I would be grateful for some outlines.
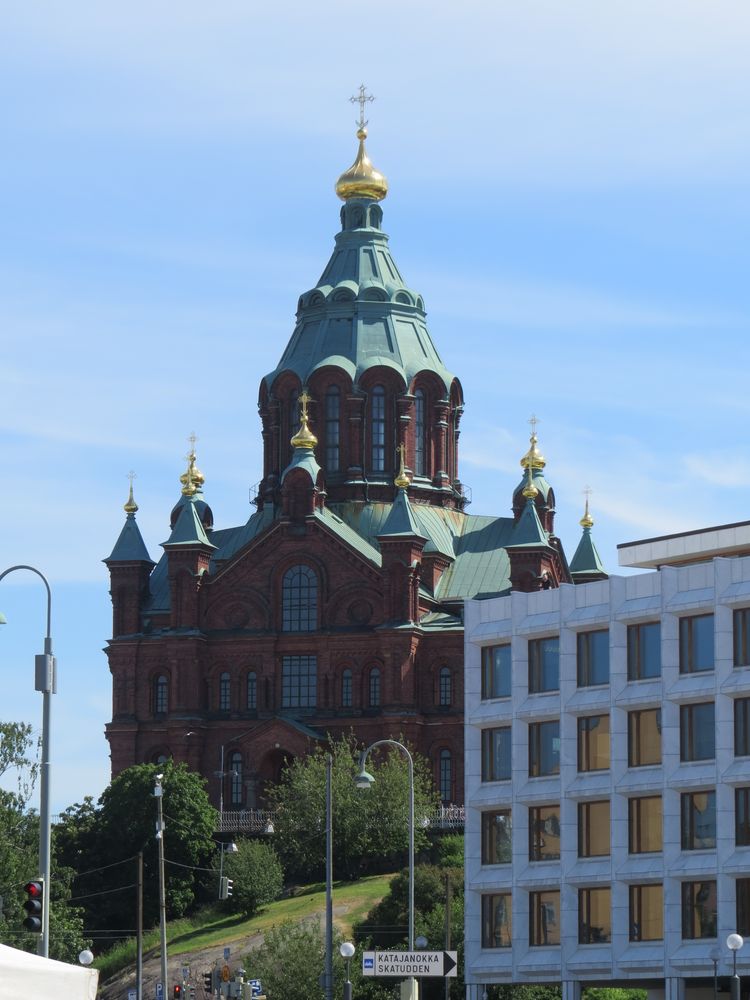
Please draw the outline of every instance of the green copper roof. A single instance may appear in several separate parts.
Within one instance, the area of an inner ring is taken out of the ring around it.
[[[399,488],[394,502],[380,532],[379,538],[408,537],[428,539],[420,529],[411,508],[406,491]]]
[[[592,537],[590,528],[584,526],[582,535],[575,553],[570,563],[570,571],[572,575],[597,573],[606,574],[603,564]]]
[[[420,295],[406,286],[389,250],[387,235],[380,230],[381,208],[369,199],[351,200],[342,208],[342,229],[335,238],[335,249],[317,285],[300,297],[295,329],[277,368],[265,377],[269,389],[279,373],[288,370],[295,372],[303,384],[316,369],[331,364],[346,371],[355,383],[368,368],[381,365],[395,369],[407,386],[418,372],[427,370],[435,373],[446,387],[446,394],[454,378],[444,366],[428,332],[423,301]]]
[[[176,522],[168,540],[161,545],[165,548],[195,545],[199,544],[207,548],[216,549],[215,545],[210,542],[203,527],[198,510],[191,497],[183,504]]]
[[[145,562],[154,564],[150,557],[137,524],[133,513],[129,513],[120,534],[110,555],[104,562]]]
[[[509,546],[513,547],[528,546],[532,547],[549,546],[548,537],[539,519],[533,499],[528,499],[518,521],[515,526]]]
[[[317,483],[317,478],[321,470],[319,465],[315,457],[314,451],[310,448],[305,448],[295,447],[291,462],[284,471],[281,478],[282,483],[290,472],[295,469],[301,469],[308,473],[313,484]]]

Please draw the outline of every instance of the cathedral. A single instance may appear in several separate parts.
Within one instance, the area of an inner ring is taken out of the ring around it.
[[[335,190],[343,203],[333,252],[318,282],[298,299],[295,328],[277,367],[260,381],[258,404],[263,438],[263,475],[249,521],[236,527],[217,527],[192,445],[160,561],[152,561],[137,524],[132,484],[123,528],[106,563],[110,574],[113,622],[107,653],[113,681],[113,715],[106,729],[114,776],[132,764],[174,758],[206,776],[211,800],[223,809],[240,810],[262,807],[266,785],[277,780],[286,760],[350,731],[363,746],[379,738],[403,739],[428,760],[442,802],[463,804],[463,601],[604,578],[605,573],[593,542],[587,506],[580,545],[569,564],[554,530],[555,501],[534,431],[507,517],[467,514],[467,495],[459,477],[459,427],[464,408],[461,382],[446,369],[427,329],[424,299],[403,280],[382,227],[387,181],[367,157],[365,121],[360,114],[357,159],[339,178]]]

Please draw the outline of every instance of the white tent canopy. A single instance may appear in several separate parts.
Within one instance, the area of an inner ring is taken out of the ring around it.
[[[0,944],[0,1000],[65,1000],[95,1000],[98,980],[98,971],[43,958]]]

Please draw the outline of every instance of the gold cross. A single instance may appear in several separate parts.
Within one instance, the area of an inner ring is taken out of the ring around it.
[[[532,430],[532,435],[536,435],[536,427],[539,422],[542,422],[533,413],[531,417],[528,421],[531,426]]]
[[[360,107],[360,113],[359,120],[357,123],[359,129],[364,129],[368,122],[364,117],[365,104],[371,102],[375,99],[373,95],[367,95],[365,85],[361,83],[359,90],[359,95],[350,98],[350,103],[359,103]]]
[[[301,408],[301,422],[307,422],[308,418],[307,409],[307,404],[312,401],[305,388],[298,398]]]

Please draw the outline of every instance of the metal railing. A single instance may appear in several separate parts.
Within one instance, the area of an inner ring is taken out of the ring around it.
[[[247,810],[226,810],[217,816],[217,833],[272,833],[276,815],[275,810],[249,809]],[[437,829],[448,829],[463,830],[465,821],[465,811],[463,806],[450,805],[441,807],[426,817],[425,825]]]

